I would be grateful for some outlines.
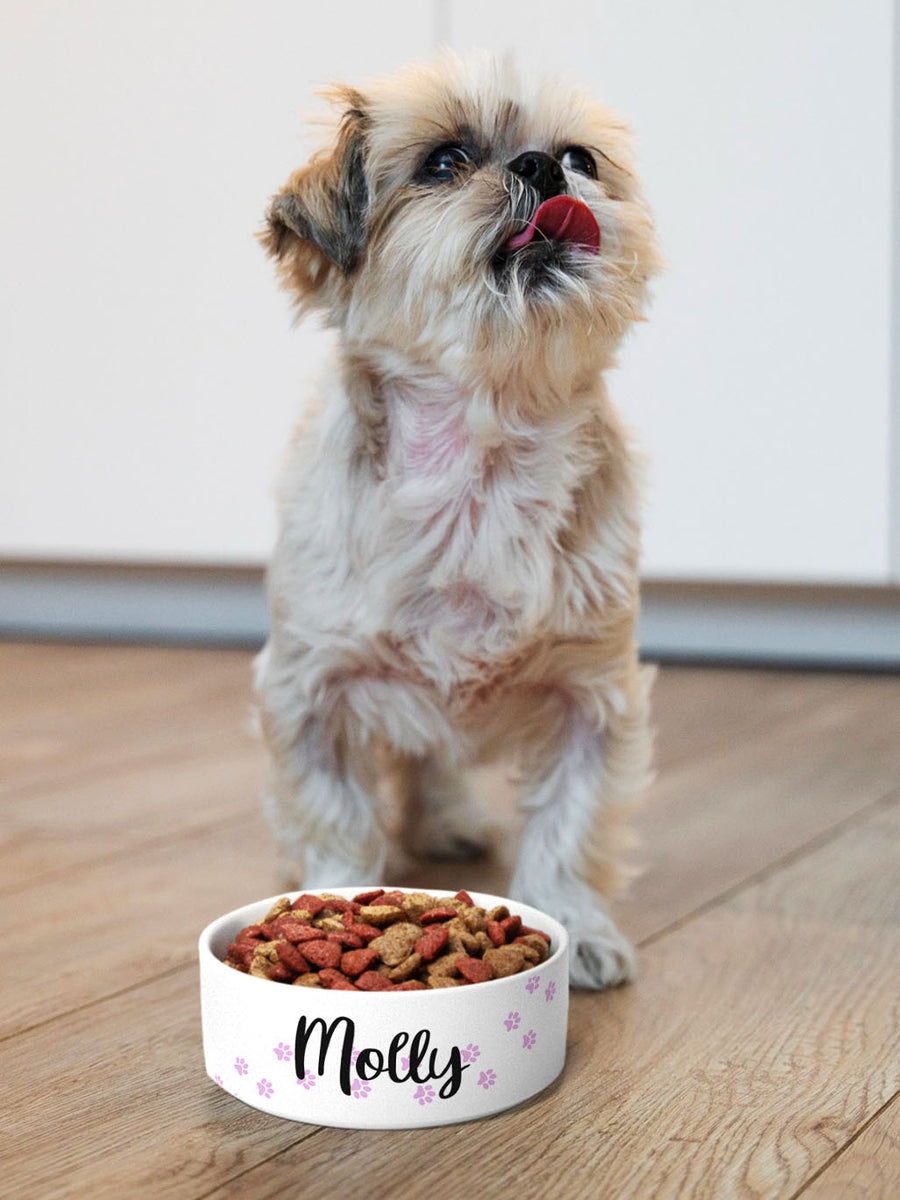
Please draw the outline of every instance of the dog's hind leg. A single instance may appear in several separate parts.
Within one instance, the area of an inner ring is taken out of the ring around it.
[[[440,860],[466,860],[480,857],[488,850],[491,840],[491,827],[483,811],[472,795],[465,771],[447,760],[438,750],[423,757],[407,760],[406,771],[408,830],[404,839],[409,850],[420,856]]]

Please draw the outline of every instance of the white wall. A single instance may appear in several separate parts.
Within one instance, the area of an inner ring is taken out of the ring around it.
[[[571,0],[551,17],[541,0],[451,0],[451,38],[459,48],[474,43],[513,52],[533,70],[564,70],[628,117],[636,133],[646,188],[656,213],[670,273],[658,283],[650,323],[634,334],[613,387],[651,455],[651,486],[645,544],[646,573],[655,577],[884,583],[889,575],[891,301],[893,84],[891,0],[758,0],[750,5],[721,0]]]
[[[301,390],[320,362],[322,335],[289,329],[288,308],[253,237],[269,194],[304,156],[301,118],[314,83],[359,78],[428,53],[438,33],[457,44],[514,45],[526,69],[561,70],[631,117],[669,265],[648,324],[632,337],[613,385],[652,456],[644,574],[658,577],[873,583],[889,579],[891,284],[892,4],[887,0],[761,0],[753,6],[707,0],[574,0],[554,13],[535,0],[346,3],[332,10],[281,0],[130,4],[115,0],[0,0],[0,109],[7,168],[0,194],[3,278],[0,367],[0,556],[228,563],[264,561],[273,535],[272,479]]]
[[[432,50],[433,16],[430,4],[345,2],[328,8],[283,0],[184,0],[134,4],[119,0],[0,0],[0,116],[5,160],[0,199],[2,262],[0,381],[0,556],[260,563],[268,552],[274,529],[272,482],[305,381],[315,376],[322,353],[321,336],[291,329],[288,302],[276,289],[273,269],[253,239],[270,195],[307,154],[304,120],[315,86],[394,67]]]

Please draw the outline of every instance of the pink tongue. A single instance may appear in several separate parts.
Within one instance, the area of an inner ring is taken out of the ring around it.
[[[572,242],[593,253],[598,253],[600,244],[600,230],[597,222],[590,210],[584,203],[570,196],[560,195],[544,201],[537,210],[528,227],[522,232],[509,239],[504,248],[508,250],[515,250],[531,242],[538,233],[548,240],[567,241]]]

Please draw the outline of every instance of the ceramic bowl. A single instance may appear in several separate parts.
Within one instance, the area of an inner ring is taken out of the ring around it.
[[[262,918],[278,897],[262,900],[222,916],[204,929],[199,942],[203,1043],[207,1074],[222,1088],[250,1106],[281,1117],[312,1124],[354,1128],[411,1128],[447,1124],[485,1117],[514,1106],[546,1088],[563,1071],[568,1011],[568,938],[564,927],[541,911],[502,897],[472,892],[473,903],[488,909],[504,903],[527,924],[551,935],[551,955],[546,962],[513,976],[454,988],[396,992],[353,992],[290,986],[242,973],[224,965],[225,948],[241,928]],[[315,889],[348,898],[379,885],[363,885],[351,888]],[[402,889],[447,894],[445,889]]]

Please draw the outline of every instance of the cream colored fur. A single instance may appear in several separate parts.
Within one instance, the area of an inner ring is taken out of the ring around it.
[[[634,176],[626,130],[616,118],[569,88],[520,80],[509,67],[483,55],[463,61],[446,56],[362,88],[334,90],[340,118],[324,149],[275,196],[263,239],[301,310],[315,309],[340,330],[340,356],[290,449],[280,486],[280,534],[269,575],[272,634],[256,666],[258,698],[272,766],[267,806],[287,868],[307,886],[379,883],[392,846],[374,807],[380,761],[387,755],[421,802],[410,839],[441,854],[471,850],[483,840],[483,824],[461,774],[471,764],[517,755],[528,819],[510,895],[558,916],[572,934],[572,979],[577,985],[606,986],[630,977],[634,954],[609,917],[602,895],[615,867],[608,834],[609,814],[643,785],[648,767],[647,672],[638,665],[633,633],[638,610],[639,511],[633,454],[602,380],[628,324],[641,316],[647,280],[657,268],[652,225]],[[593,151],[598,178],[566,170],[565,189],[590,207],[602,230],[599,255],[568,245],[541,269],[529,255],[497,255],[538,203],[507,164],[528,149],[558,156],[571,144]],[[432,149],[464,139],[478,148],[479,162],[448,184],[422,180],[422,164]]]

